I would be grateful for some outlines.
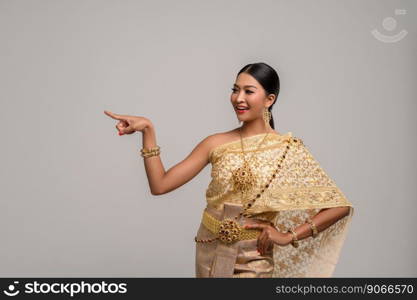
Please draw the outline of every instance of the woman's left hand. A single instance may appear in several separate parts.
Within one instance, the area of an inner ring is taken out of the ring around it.
[[[291,243],[292,239],[291,233],[283,233],[278,231],[271,223],[267,222],[263,222],[261,223],[253,223],[244,225],[244,228],[251,229],[258,229],[262,230],[262,231],[258,238],[258,242],[257,246],[259,251],[261,255],[263,255],[269,252],[273,249],[274,244],[285,246]]]

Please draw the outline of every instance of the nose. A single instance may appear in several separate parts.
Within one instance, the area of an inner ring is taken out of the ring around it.
[[[245,94],[240,94],[240,92],[237,98],[237,103],[245,103],[246,101],[244,95]]]

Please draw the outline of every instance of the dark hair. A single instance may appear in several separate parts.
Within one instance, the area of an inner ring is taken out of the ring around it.
[[[267,109],[271,112],[270,126],[274,129],[274,122],[271,110],[277,99],[280,89],[280,82],[279,77],[276,71],[272,67],[267,64],[262,62],[257,63],[249,64],[245,66],[238,72],[237,76],[242,73],[246,73],[254,77],[266,91],[266,95],[273,94],[275,95],[275,100],[271,106]]]

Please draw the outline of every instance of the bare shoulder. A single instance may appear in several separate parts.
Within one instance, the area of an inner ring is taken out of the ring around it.
[[[204,165],[210,162],[210,154],[214,148],[228,140],[228,135],[225,131],[224,133],[216,133],[209,135],[201,140],[194,148],[186,159],[188,159],[191,161],[195,161],[199,163],[204,163]]]
[[[225,143],[231,142],[236,140],[240,138],[238,131],[235,129],[232,130],[224,132],[215,133],[207,137],[207,139],[209,139],[208,145],[209,149],[208,149],[210,153],[212,149],[213,149],[222,144]]]
[[[233,129],[233,130],[222,132],[215,133],[206,137],[204,140],[207,158],[209,161],[211,152],[217,147],[223,144],[238,140],[240,137],[238,130],[239,129]]]

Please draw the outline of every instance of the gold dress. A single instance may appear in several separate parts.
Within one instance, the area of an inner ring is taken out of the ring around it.
[[[216,240],[206,243],[196,242],[195,272],[197,277],[331,277],[333,273],[350,224],[354,209],[352,205],[311,154],[301,139],[289,132],[281,135],[269,134],[258,150],[258,145],[266,134],[259,134],[243,138],[244,149],[252,170],[257,179],[256,187],[242,197],[240,191],[234,191],[231,173],[243,164],[240,139],[217,146],[210,153],[209,159],[212,166],[211,175],[212,179],[206,191],[207,206],[204,211],[219,220],[234,216],[240,212],[243,205],[253,199],[265,185],[276,168],[289,139],[296,138],[299,142],[291,145],[278,173],[264,192],[247,211],[252,219],[272,221],[280,232],[285,232],[306,222],[307,217],[311,218],[324,208],[349,206],[349,214],[319,233],[315,238],[310,236],[299,241],[299,247],[274,245],[273,250],[263,255],[257,253],[257,239],[241,240],[229,244]],[[202,222],[196,235],[196,239],[208,239],[216,237]],[[241,225],[246,223],[248,219],[244,216],[240,220]]]

